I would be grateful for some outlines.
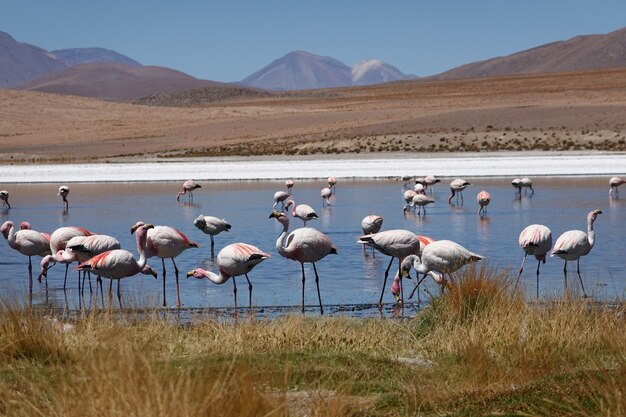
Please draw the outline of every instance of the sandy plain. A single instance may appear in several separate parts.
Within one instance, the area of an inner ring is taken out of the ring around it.
[[[350,154],[364,156],[377,153],[464,152],[535,150],[579,150],[626,151],[626,68],[584,72],[445,81],[418,80],[366,87],[325,90],[293,97],[243,98],[183,106],[153,106],[102,101],[71,96],[9,90],[0,90],[0,163],[63,163],[218,156]]]

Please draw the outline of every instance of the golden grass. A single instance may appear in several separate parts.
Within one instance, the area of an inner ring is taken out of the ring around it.
[[[539,304],[526,303],[512,285],[507,273],[477,266],[457,275],[451,288],[412,320],[332,318],[290,316],[274,320],[241,320],[235,324],[200,319],[185,325],[162,317],[159,311],[141,317],[100,312],[76,320],[72,328],[63,327],[62,322],[34,310],[16,306],[0,306],[0,415],[15,416],[212,416],[284,416],[439,415],[481,415],[494,413],[534,415],[625,415],[626,359],[626,304],[599,305],[583,299],[566,298]]]

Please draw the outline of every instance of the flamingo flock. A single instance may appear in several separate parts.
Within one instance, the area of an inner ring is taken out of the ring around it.
[[[200,248],[200,244],[193,241],[179,230],[170,226],[155,226],[139,220],[131,228],[137,248],[138,258],[130,251],[123,249],[115,237],[96,233],[79,226],[62,226],[50,234],[34,231],[28,222],[22,222],[18,231],[13,221],[5,221],[0,230],[10,247],[28,258],[29,291],[33,288],[32,256],[42,257],[38,282],[48,278],[48,271],[57,263],[65,265],[63,290],[67,288],[67,277],[70,265],[75,263],[78,275],[78,288],[81,293],[85,290],[85,279],[89,274],[89,287],[91,292],[91,274],[95,274],[102,295],[102,278],[118,281],[117,294],[120,308],[122,304],[120,280],[142,273],[157,278],[157,271],[148,265],[149,258],[160,257],[162,266],[163,306],[167,308],[166,279],[167,273],[165,260],[170,259],[174,268],[177,298],[176,307],[182,307],[179,272],[175,259],[188,249]],[[403,279],[411,279],[410,270],[416,270],[415,285],[408,298],[412,299],[416,291],[420,300],[420,285],[428,275],[444,290],[454,279],[450,274],[470,263],[481,261],[486,258],[453,241],[445,239],[438,240],[403,229],[382,230],[383,217],[372,213],[361,221],[362,235],[355,240],[360,244],[389,257],[380,292],[376,305],[382,310],[385,289],[394,260],[398,260],[391,290],[395,300],[404,307],[405,302]],[[300,305],[303,314],[305,310],[306,264],[311,264],[314,274],[320,315],[324,313],[319,275],[316,264],[332,254],[338,254],[338,249],[327,235],[306,224],[320,218],[311,205],[296,203],[293,197],[294,180],[286,180],[287,191],[276,191],[270,217],[274,219],[283,227],[275,243],[276,251],[280,256],[300,263],[302,286]],[[580,271],[580,258],[589,254],[595,243],[594,223],[602,210],[592,210],[587,217],[587,231],[575,230],[565,231],[552,246],[552,231],[542,224],[531,224],[521,231],[518,242],[524,253],[515,286],[521,279],[527,255],[533,255],[538,262],[536,273],[536,293],[539,298],[540,265],[546,262],[547,255],[564,259],[564,282],[567,289],[567,261],[577,261],[577,274],[583,293],[587,295]],[[249,291],[248,308],[252,309],[252,284],[248,275],[257,266],[273,256],[250,243],[238,242],[223,246],[216,258],[217,273],[198,266],[186,273],[187,278],[207,279],[216,284],[223,284],[232,278],[234,308],[238,307],[236,278],[243,275],[246,279]],[[404,212],[416,209],[418,215],[426,215],[426,206],[435,203],[432,187],[442,181],[433,176],[422,177],[404,176],[395,180],[403,182]],[[214,258],[215,236],[233,228],[225,219],[201,214],[193,220],[194,226],[205,234],[209,235],[211,259]],[[448,203],[463,204],[463,191],[473,185],[460,177],[451,181]],[[516,197],[536,193],[529,178],[517,178],[512,181]],[[328,187],[321,188],[323,210],[335,197],[336,177],[328,177]],[[493,196],[483,189],[476,196],[479,216],[485,217]],[[193,192],[202,186],[189,179],[175,198],[178,202],[183,195],[188,195],[189,202],[193,201]],[[626,181],[614,176],[609,182],[611,198],[619,198],[618,187]],[[64,185],[57,190],[66,211],[69,207],[69,187]],[[289,231],[290,216],[303,221],[303,227]],[[10,210],[9,191],[3,190],[0,195],[5,210]]]

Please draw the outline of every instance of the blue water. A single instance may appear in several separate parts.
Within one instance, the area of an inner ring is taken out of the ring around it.
[[[516,199],[508,178],[482,179],[465,178],[474,184],[466,190],[463,206],[448,206],[448,180],[436,186],[434,192],[436,203],[428,206],[426,216],[403,215],[402,184],[390,180],[360,181],[340,180],[331,207],[323,208],[319,190],[327,184],[321,181],[297,181],[293,191],[296,202],[310,204],[320,217],[309,224],[327,234],[339,250],[339,255],[330,255],[317,264],[323,303],[334,306],[326,312],[362,311],[378,301],[388,257],[363,251],[356,241],[361,232],[360,223],[365,215],[376,214],[384,216],[383,230],[403,228],[438,239],[450,239],[487,258],[488,264],[517,273],[524,253],[517,243],[520,231],[529,224],[541,223],[551,228],[554,240],[567,229],[586,229],[586,214],[597,207],[603,211],[595,224],[597,240],[592,252],[581,260],[581,271],[588,295],[600,300],[626,297],[625,267],[626,189],[622,199],[608,199],[608,178],[535,178],[534,183],[536,193]],[[0,210],[0,222],[29,220],[35,230],[50,232],[61,226],[74,225],[117,237],[124,248],[136,252],[134,237],[129,228],[138,220],[175,227],[202,246],[198,249],[187,250],[176,259],[180,274],[181,299],[186,308],[229,307],[233,305],[233,282],[216,285],[207,280],[186,279],[186,271],[199,266],[216,271],[216,267],[210,257],[210,238],[192,225],[199,213],[226,218],[233,226],[231,231],[216,236],[216,253],[225,245],[236,242],[248,242],[272,254],[272,258],[258,265],[249,275],[253,286],[253,306],[267,306],[267,311],[284,306],[295,311],[300,302],[301,271],[298,263],[283,258],[275,251],[275,242],[282,229],[275,219],[269,219],[275,191],[284,189],[283,181],[267,182],[224,182],[204,183],[202,189],[196,191],[193,204],[188,204],[183,196],[178,204],[175,199],[180,183],[71,184],[70,209],[65,213],[56,194],[58,185],[27,184],[10,186],[12,210]],[[12,250],[2,238],[0,242],[0,289],[2,296],[24,298],[28,291],[27,258]],[[79,308],[76,272],[71,270],[67,292],[62,291],[64,265],[58,265],[49,272],[49,292],[42,284],[34,283],[33,303],[72,309]],[[159,273],[158,280],[141,275],[124,280],[122,286],[125,304],[137,307],[160,305],[162,299],[161,260],[154,258],[148,261]],[[541,297],[554,297],[563,293],[563,260],[549,257],[542,269],[540,291]],[[522,280],[527,296],[534,299],[536,260],[528,258]],[[316,312],[317,297],[312,267],[307,267],[306,302]],[[477,216],[476,194],[483,189],[493,194],[486,218]],[[168,305],[174,306],[176,301],[175,279],[171,261],[166,260]],[[248,305],[248,289],[244,276],[237,279],[239,307]],[[569,263],[569,286],[576,291],[575,263]],[[390,278],[385,293],[385,302],[391,307]],[[84,301],[88,306],[100,301],[89,298],[88,291]],[[302,221],[293,218],[290,228],[301,227]],[[427,283],[432,293],[439,292],[434,284]],[[40,258],[35,258],[34,269],[38,271]]]

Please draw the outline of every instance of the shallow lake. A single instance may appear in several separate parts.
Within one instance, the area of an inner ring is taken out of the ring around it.
[[[586,214],[597,207],[603,211],[595,223],[596,244],[591,253],[581,260],[581,271],[588,294],[599,300],[622,298],[626,295],[625,268],[626,188],[621,199],[608,199],[608,178],[542,178],[534,179],[535,194],[515,198],[509,178],[467,179],[474,184],[464,192],[464,205],[447,205],[449,179],[433,187],[436,203],[428,206],[426,215],[403,214],[403,184],[389,180],[340,180],[331,207],[322,208],[320,189],[326,185],[321,181],[297,181],[292,193],[296,202],[310,204],[320,217],[309,224],[328,235],[338,249],[339,255],[330,255],[318,263],[322,300],[330,314],[370,315],[374,313],[389,258],[379,253],[373,256],[356,243],[362,218],[373,213],[384,217],[383,230],[402,228],[438,239],[451,239],[486,257],[489,265],[517,273],[523,256],[518,240],[519,232],[530,223],[541,223],[551,228],[554,240],[567,229],[586,230]],[[178,204],[175,199],[180,183],[103,183],[71,184],[70,207],[66,213],[56,192],[59,185],[25,184],[10,186],[12,210],[0,210],[0,223],[10,219],[17,224],[27,219],[35,230],[50,232],[61,226],[74,225],[117,237],[124,248],[136,252],[134,237],[129,228],[138,220],[175,227],[202,246],[183,252],[176,260],[180,273],[181,298],[186,309],[233,306],[233,282],[216,285],[207,280],[186,279],[186,271],[199,266],[213,270],[217,269],[210,257],[210,238],[192,225],[199,213],[225,218],[233,225],[231,231],[216,236],[216,254],[225,245],[236,242],[248,242],[272,254],[272,258],[258,265],[249,275],[254,287],[252,304],[269,312],[283,309],[296,311],[300,302],[301,280],[300,264],[283,258],[276,252],[275,242],[282,229],[276,220],[270,218],[274,191],[284,190],[284,181],[238,181],[234,182],[206,182],[194,194],[194,203],[188,204],[185,195]],[[12,250],[3,238],[0,242],[0,289],[3,298],[15,296],[24,299],[28,291],[27,258]],[[72,309],[79,308],[76,271],[70,270],[67,292],[62,290],[64,266],[59,264],[49,271],[49,291],[41,284],[34,282],[33,303]],[[159,273],[158,281],[143,274],[124,280],[122,285],[125,302],[133,306],[160,306],[161,294],[161,260],[153,257],[149,262]],[[563,260],[549,257],[541,270],[540,297],[554,297],[563,293]],[[528,257],[522,280],[527,296],[534,299],[536,260]],[[310,312],[317,312],[317,298],[312,267],[307,266],[306,301]],[[493,195],[485,218],[477,216],[476,194],[483,189]],[[167,260],[167,296],[170,307],[176,303],[175,279],[171,261]],[[248,306],[248,291],[245,277],[237,278],[239,306]],[[575,262],[568,265],[570,290],[578,287]],[[393,305],[390,276],[385,293],[386,309]],[[40,258],[33,258],[34,276],[38,271]],[[84,302],[88,306],[98,301],[86,295]],[[291,228],[303,226],[299,219],[292,219]],[[433,294],[439,291],[431,281],[427,285]]]

